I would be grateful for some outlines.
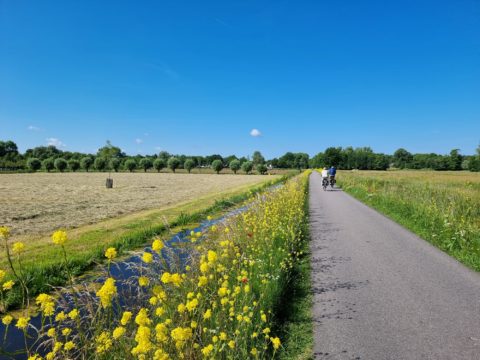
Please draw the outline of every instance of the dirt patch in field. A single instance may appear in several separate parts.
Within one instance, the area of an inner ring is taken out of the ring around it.
[[[198,174],[138,173],[123,173],[113,174],[114,189],[105,189],[106,173],[37,173],[35,174],[0,174],[0,225],[10,226],[14,235],[38,235],[48,233],[59,228],[72,228],[131,213],[142,210],[160,208],[190,200],[213,193],[218,193],[233,188],[262,182],[273,178],[269,176],[220,175]]]

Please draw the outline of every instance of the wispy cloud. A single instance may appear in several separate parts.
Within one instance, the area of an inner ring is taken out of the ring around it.
[[[145,65],[156,70],[158,70],[168,77],[173,80],[178,80],[180,77],[179,73],[172,68],[169,64],[163,62],[159,63],[148,63]]]
[[[223,20],[219,18],[214,18],[215,21],[219,24],[225,27],[229,27],[229,28],[231,27],[230,24],[229,24]]]
[[[136,145],[137,144],[142,144],[143,143],[143,139],[137,138],[135,140]]]
[[[46,141],[48,146],[54,146],[58,148],[66,147],[66,144],[62,142],[62,141],[57,138],[47,138]]]
[[[39,127],[32,125],[30,125],[26,128],[30,131],[34,131],[37,132],[41,130]]]
[[[259,130],[254,128],[255,129],[253,129],[250,131],[250,135],[253,137],[260,137],[262,134]]]

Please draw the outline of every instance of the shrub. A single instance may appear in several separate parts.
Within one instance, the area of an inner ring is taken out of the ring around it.
[[[143,168],[144,172],[147,172],[148,169],[152,168],[153,165],[151,160],[148,158],[142,158],[139,163],[141,168]]]
[[[35,172],[41,168],[42,164],[40,160],[36,158],[29,158],[27,161],[27,165],[29,169]]]
[[[54,160],[52,158],[48,158],[44,160],[43,160],[42,164],[44,168],[47,172],[49,172],[54,169]]]
[[[168,168],[170,168],[175,174],[175,170],[180,166],[180,161],[179,159],[175,157],[171,157],[168,161]]]
[[[218,174],[223,168],[223,162],[220,160],[214,160],[211,166],[214,171]]]
[[[247,161],[243,163],[241,167],[243,171],[247,174],[249,174],[253,169],[253,163],[249,161]]]
[[[110,168],[116,172],[118,172],[121,163],[119,159],[117,158],[112,158],[109,163]]]
[[[263,175],[267,172],[267,167],[263,164],[258,164],[256,167],[257,172]]]
[[[164,160],[160,158],[158,158],[153,161],[153,166],[155,170],[156,168],[157,172],[160,172],[164,167],[165,169],[166,164]]]
[[[80,164],[81,168],[88,172],[91,167],[93,164],[93,159],[89,156],[88,156],[81,159]]]
[[[79,161],[75,159],[72,159],[68,161],[68,167],[74,172],[76,172],[80,167],[80,163]]]
[[[129,159],[127,160],[126,160],[124,165],[126,169],[132,172],[136,169],[137,165],[135,160],[133,159]]]
[[[61,172],[65,172],[63,171],[67,168],[68,164],[66,160],[62,158],[58,158],[54,161],[54,165],[57,170]]]
[[[230,169],[236,174],[239,169],[241,168],[241,164],[239,160],[232,160],[229,165]]]
[[[195,166],[195,162],[191,159],[187,159],[184,163],[184,167],[188,172],[189,174],[191,171]]]
[[[102,171],[106,170],[107,166],[107,159],[102,157],[97,157],[94,162],[94,166],[98,171]]]

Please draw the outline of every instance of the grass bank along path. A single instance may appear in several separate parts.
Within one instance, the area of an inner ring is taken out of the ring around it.
[[[361,203],[340,190],[324,192],[321,187],[321,176],[317,173],[312,173],[310,181],[310,221],[312,260],[312,286],[314,294],[313,316],[314,320],[315,359],[480,359],[480,275],[470,270],[455,260],[394,222]]]

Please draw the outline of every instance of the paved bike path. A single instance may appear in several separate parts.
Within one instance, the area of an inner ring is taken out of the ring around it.
[[[314,347],[315,359],[363,359],[367,360],[400,359],[480,359],[480,274],[471,271],[453,259],[402,227],[338,189],[333,191],[323,191],[320,174],[313,172],[310,179],[310,218],[312,261],[312,287],[314,294],[313,314],[315,343]]]

